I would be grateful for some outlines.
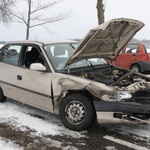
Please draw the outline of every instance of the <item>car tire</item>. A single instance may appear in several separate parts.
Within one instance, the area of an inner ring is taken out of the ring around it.
[[[133,65],[131,68],[131,70],[135,70],[137,72],[141,72],[140,66],[138,65]]]
[[[62,123],[63,121],[64,126],[72,130],[79,131],[85,130],[89,128],[94,122],[96,117],[95,109],[93,104],[94,103],[90,101],[89,98],[84,95],[80,94],[72,94],[70,95],[69,95],[65,98],[64,99],[61,103],[60,108],[60,116]]]
[[[6,98],[3,93],[3,91],[0,87],[0,102],[4,102],[6,99]]]

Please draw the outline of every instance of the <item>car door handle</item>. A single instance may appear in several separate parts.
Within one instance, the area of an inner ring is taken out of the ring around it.
[[[17,75],[17,79],[20,80],[22,80],[22,76],[21,75]]]

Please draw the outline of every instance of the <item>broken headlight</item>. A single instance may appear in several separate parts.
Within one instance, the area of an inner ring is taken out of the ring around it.
[[[115,91],[117,92],[112,95],[108,95],[106,96],[105,94],[103,98],[107,101],[122,101],[126,99],[129,99],[133,96],[129,93],[131,92],[125,91]]]

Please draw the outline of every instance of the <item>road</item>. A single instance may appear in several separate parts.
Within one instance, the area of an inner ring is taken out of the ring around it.
[[[95,123],[88,131],[77,132],[66,129],[61,122],[58,116],[21,104],[9,99],[7,99],[5,103],[0,103],[0,149],[3,150],[78,150],[131,150],[135,149],[144,150],[150,150],[150,125],[132,125],[128,126],[118,125],[101,126]]]

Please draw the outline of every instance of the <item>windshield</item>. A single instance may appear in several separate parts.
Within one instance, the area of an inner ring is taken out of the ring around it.
[[[80,43],[58,43],[56,44],[50,44],[44,45],[44,48],[49,58],[55,69],[59,70],[64,68],[64,66],[66,63],[68,59],[72,54],[76,48],[79,44]],[[101,58],[90,58],[92,59],[88,59],[76,62],[76,63],[70,65],[69,68],[74,68],[85,67],[89,66],[93,67],[94,65],[107,64],[105,60]]]

